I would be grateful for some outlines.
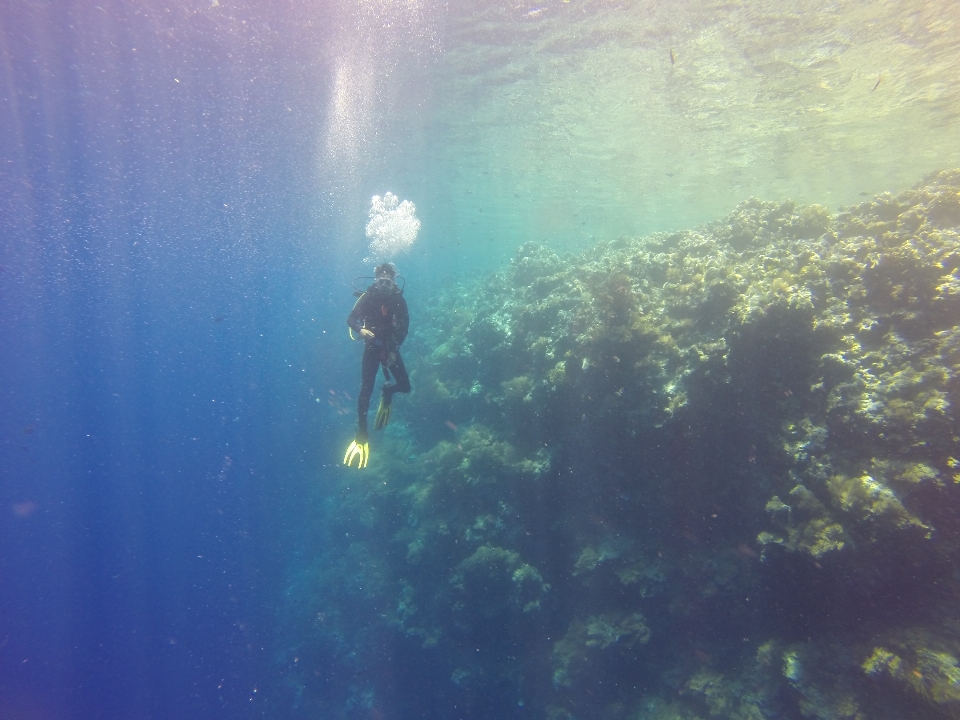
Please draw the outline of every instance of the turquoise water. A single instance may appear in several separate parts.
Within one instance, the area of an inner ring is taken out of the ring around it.
[[[690,227],[722,216],[745,197],[787,198],[834,208],[859,202],[860,196],[909,186],[934,168],[956,165],[957,14],[950,4],[796,3],[557,2],[524,5],[515,3],[458,3],[442,9],[427,3],[364,3],[340,8],[338,41],[333,108],[323,139],[337,166],[351,170],[336,177],[335,187],[365,187],[349,217],[357,229],[365,197],[380,188],[403,190],[434,214],[424,233],[424,244],[505,250],[531,238],[564,249],[584,249],[597,239]]]
[[[614,0],[269,2],[210,0],[155,3],[10,1],[0,8],[0,718],[627,718],[957,718],[960,646],[956,639],[957,376],[957,178],[960,161],[960,6],[946,2],[618,2]],[[355,430],[361,348],[348,339],[344,321],[375,258],[394,260],[404,278],[412,332],[401,350],[412,379],[363,472],[340,463]],[[389,193],[414,205],[419,232],[402,253],[370,247],[371,200]]]

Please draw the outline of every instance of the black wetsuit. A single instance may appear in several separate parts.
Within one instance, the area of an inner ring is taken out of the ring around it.
[[[385,402],[390,403],[393,394],[399,392],[406,393],[410,391],[409,377],[399,352],[399,347],[407,335],[409,324],[409,316],[407,306],[400,290],[395,285],[385,292],[373,284],[359,299],[347,319],[348,326],[357,334],[364,328],[374,333],[374,338],[366,340],[362,363],[362,374],[361,387],[358,399],[358,437],[367,438],[367,415],[378,369],[383,366],[387,379],[391,374],[396,382],[384,385],[382,390]]]

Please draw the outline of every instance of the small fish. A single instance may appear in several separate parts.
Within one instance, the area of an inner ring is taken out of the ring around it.
[[[457,429],[457,425],[452,422],[453,421],[447,420],[446,419],[445,423],[451,430],[456,431]]]
[[[34,433],[35,427],[34,425],[29,425],[23,428],[23,434],[28,435],[30,435]]]
[[[882,80],[882,77],[883,79],[882,72],[878,75],[878,78],[876,83],[873,87],[871,91],[871,92],[875,91],[880,84]]]
[[[225,320],[226,316],[225,314],[220,314],[213,319],[214,324],[218,324]]]
[[[670,59],[672,65],[675,65],[675,57],[674,50],[671,48],[669,53]]]

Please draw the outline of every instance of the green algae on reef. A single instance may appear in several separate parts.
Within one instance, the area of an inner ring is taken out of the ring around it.
[[[960,531],[960,170],[931,175],[913,190],[880,196],[832,216],[823,207],[747,200],[725,219],[696,230],[602,243],[583,256],[562,258],[536,244],[524,245],[505,273],[442,293],[419,313],[436,321],[418,328],[408,351],[415,390],[402,420],[388,430],[366,473],[344,472],[324,514],[320,557],[290,590],[291,653],[299,658],[292,682],[303,708],[322,708],[329,717],[365,717],[363,709],[412,701],[368,669],[390,661],[405,665],[404,681],[424,680],[413,667],[451,679],[435,691],[426,716],[566,718],[960,718],[960,575],[955,568]],[[339,701],[316,677],[343,677]]]

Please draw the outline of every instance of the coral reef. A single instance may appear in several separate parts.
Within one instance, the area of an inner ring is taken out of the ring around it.
[[[432,321],[415,327],[406,353],[415,389],[404,409],[409,425],[392,424],[365,474],[345,472],[323,502],[318,555],[291,585],[288,608],[290,692],[306,716],[365,718],[390,705],[398,716],[645,720],[727,718],[960,718],[960,574],[954,568],[960,537],[960,169],[932,175],[910,191],[882,195],[832,215],[821,207],[747,200],[721,221],[694,230],[604,242],[584,255],[560,257],[540,245],[525,244],[505,272],[442,292],[418,313]]]
[[[618,613],[611,615],[591,616],[584,622],[577,620],[573,622],[563,638],[554,645],[553,653],[555,670],[552,678],[555,685],[569,687],[574,683],[574,675],[587,671],[596,674],[601,660],[622,664],[629,661],[629,655],[636,644],[644,644],[649,640],[650,632],[641,613],[635,613],[625,616]],[[621,651],[614,655],[596,652],[606,650],[614,645]]]

